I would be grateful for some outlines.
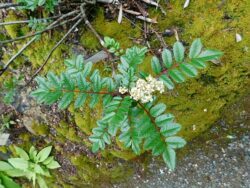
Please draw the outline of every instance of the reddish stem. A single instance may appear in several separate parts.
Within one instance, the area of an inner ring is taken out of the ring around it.
[[[77,90],[79,89],[75,90],[69,90],[63,89],[60,91],[65,92],[69,92],[80,93],[95,94],[105,95],[106,94],[115,95],[119,95],[119,93],[117,92],[113,92],[101,91],[97,92],[93,91],[87,91]],[[53,92],[58,91],[56,90],[52,90],[54,89],[50,90]]]

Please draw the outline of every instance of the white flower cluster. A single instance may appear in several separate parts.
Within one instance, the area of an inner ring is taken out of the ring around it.
[[[153,100],[153,96],[152,94],[156,91],[160,91],[158,92],[163,93],[164,91],[164,85],[162,81],[159,81],[151,76],[150,74],[146,79],[147,80],[142,79],[138,79],[136,83],[136,86],[132,88],[129,92],[131,97],[132,98],[137,101],[139,101],[139,99],[142,103],[146,103]],[[120,86],[119,91],[122,94],[128,92],[127,88],[121,87]]]

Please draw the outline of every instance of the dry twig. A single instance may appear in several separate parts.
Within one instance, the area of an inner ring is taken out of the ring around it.
[[[26,85],[26,86],[30,84],[33,80],[41,71],[48,62],[48,61],[52,55],[53,53],[68,36],[81,22],[83,19],[83,17],[81,17],[68,31],[61,39],[61,40],[57,42],[55,46],[51,49],[45,61],[42,65],[43,66],[40,66],[32,76],[31,78]],[[79,16],[82,14],[77,15]]]

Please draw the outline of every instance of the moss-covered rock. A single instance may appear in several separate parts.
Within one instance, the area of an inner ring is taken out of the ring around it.
[[[180,39],[189,45],[194,39],[200,37],[206,47],[218,49],[224,52],[221,63],[216,65],[211,63],[209,67],[201,73],[198,78],[190,80],[184,84],[178,85],[173,92],[168,92],[159,99],[167,104],[169,112],[173,113],[176,117],[177,121],[183,125],[183,130],[179,133],[188,140],[189,140],[204,132],[218,119],[223,108],[245,94],[250,82],[246,79],[249,74],[250,50],[249,52],[250,37],[250,27],[249,23],[250,17],[250,2],[247,0],[238,1],[234,0],[224,2],[200,0],[200,1],[191,2],[188,8],[183,10],[183,1],[171,1],[166,5],[162,5],[167,11],[167,15],[163,16],[158,10],[151,8],[150,13],[151,17],[157,17],[159,24],[152,26],[161,31],[174,27],[177,28]],[[115,163],[119,163],[117,158],[122,158],[127,160],[136,157],[129,151],[124,149],[118,141],[116,147],[111,147],[106,151],[102,153],[102,157],[99,161],[99,156],[69,153],[63,153],[63,149],[58,146],[57,151],[66,158],[70,160],[70,162],[76,169],[74,176],[66,177],[61,177],[59,172],[54,175],[60,183],[60,187],[83,187],[94,181],[96,182],[101,179],[105,182],[111,181],[129,174],[122,172],[127,166],[119,167],[114,167]],[[64,122],[59,124],[55,129],[57,133],[53,138],[55,145],[63,143],[69,140],[75,143],[85,145],[88,151],[90,144],[87,138],[95,124],[96,120],[100,119],[102,110],[101,105],[92,110],[86,106],[79,110],[75,110],[71,106],[69,110],[74,121],[75,127]],[[94,28],[102,35],[112,37],[119,41],[124,48],[131,46],[132,42],[129,37],[141,38],[141,32],[137,27],[133,28],[131,24],[125,19],[121,25],[114,21],[107,21],[104,19],[103,10],[99,9],[92,23]],[[44,40],[36,42],[30,49],[26,50],[25,54],[35,67],[39,66],[44,59],[44,55],[47,54],[52,45],[51,37],[46,34]],[[98,42],[94,36],[90,31],[83,31],[80,41],[83,46],[89,49],[96,50],[99,46]],[[54,57],[50,60],[51,64],[45,70],[52,68],[53,70],[62,69],[62,51],[64,47],[57,50]],[[142,69],[150,71],[150,56],[145,59]],[[170,47],[175,41],[175,37],[168,37],[164,39]],[[236,43],[235,38],[235,33],[240,33],[243,37],[242,42]],[[152,42],[156,46],[160,44],[152,37]],[[112,158],[113,162],[109,170],[109,165],[105,166]],[[52,37],[53,42],[60,37],[57,33],[54,38]],[[83,133],[83,138],[76,132],[79,131]],[[101,168],[95,166],[98,164],[102,166]]]
[[[42,65],[48,56],[51,50],[54,46],[61,38],[63,35],[63,33],[55,31],[54,33],[49,32],[42,34],[42,37],[38,37],[35,41],[24,50],[22,54],[27,58],[20,56],[13,62],[15,62],[14,67],[17,68],[24,64],[27,61],[32,62],[32,69],[36,69]],[[60,73],[64,69],[63,62],[65,56],[64,52],[69,52],[67,45],[61,44],[53,53],[50,58],[47,64],[44,68],[44,72],[48,72],[50,70]],[[9,25],[5,26],[6,32],[11,39],[15,39],[17,37],[24,36],[32,32],[27,25],[21,24],[15,24],[13,25]],[[12,53],[5,53],[3,57],[3,62],[8,62],[8,60],[20,50],[27,42],[33,38],[31,37],[26,39],[18,42],[14,45],[8,44],[8,48],[12,49]],[[26,20],[27,18],[26,13],[22,12],[17,13],[16,11],[10,10],[6,18],[5,17],[5,22],[9,22],[19,20]]]

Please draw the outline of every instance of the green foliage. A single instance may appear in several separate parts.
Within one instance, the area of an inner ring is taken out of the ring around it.
[[[23,79],[23,76],[18,76],[20,77],[13,77],[4,81],[2,86],[2,90],[1,94],[3,94],[4,95],[3,100],[4,103],[6,104],[10,104],[15,101],[14,100],[16,93],[17,86],[20,84]]]
[[[182,83],[186,81],[186,77],[189,78],[194,77],[198,75],[198,69],[202,69],[206,68],[206,62],[218,59],[220,57],[224,54],[217,50],[210,50],[204,49],[203,51],[203,46],[200,39],[195,39],[190,48],[188,57],[185,59],[185,49],[182,43],[178,41],[174,44],[173,49],[173,56],[171,51],[167,49],[164,49],[161,56],[162,58],[162,63],[161,65],[157,57],[153,57],[151,64],[153,70],[156,75],[159,75],[159,79],[163,81],[166,87],[171,90],[174,89],[174,82],[178,83]]]
[[[157,75],[157,79],[152,78],[149,74],[139,71],[139,66],[144,60],[147,48],[142,48],[134,47],[127,49],[125,54],[120,57],[120,62],[117,66],[117,70],[114,71],[112,77],[108,77],[102,78],[97,69],[92,70],[92,63],[85,63],[81,55],[65,61],[67,68],[65,72],[58,76],[51,72],[47,74],[46,78],[42,77],[37,77],[38,88],[32,92],[32,96],[36,98],[38,102],[50,104],[57,102],[60,109],[65,109],[74,101],[75,108],[79,108],[85,104],[87,98],[90,98],[89,107],[94,107],[101,98],[103,107],[103,115],[101,119],[97,121],[97,126],[92,131],[93,134],[88,139],[93,143],[92,150],[94,152],[105,149],[107,145],[110,145],[115,138],[118,138],[126,148],[131,148],[134,153],[138,155],[145,151],[150,151],[155,156],[161,155],[168,167],[173,170],[175,168],[176,158],[175,150],[182,147],[186,144],[185,140],[177,135],[181,128],[180,124],[176,123],[173,115],[166,112],[166,104],[156,102],[156,97],[148,96],[154,91],[165,91],[159,88],[166,86],[169,90],[174,88],[174,82],[181,83],[185,81],[187,77],[195,77],[198,73],[196,66],[185,62],[199,62],[199,69],[207,61],[219,58],[223,53],[213,50],[208,50],[202,51],[202,45],[199,39],[193,42],[190,51],[190,59],[185,59],[185,51],[181,42],[175,42],[173,49],[173,56],[170,50],[164,49],[162,55],[162,63],[155,55],[152,59],[151,63],[153,71]],[[140,99],[145,96],[145,100]]]
[[[55,161],[53,156],[49,156],[51,152],[52,148],[52,146],[47,147],[38,152],[32,145],[28,153],[21,148],[17,147],[15,147],[16,152],[19,157],[20,158],[10,158],[9,157],[8,162],[2,161],[0,161],[0,178],[5,176],[5,179],[2,178],[2,182],[6,184],[5,182],[8,181],[8,185],[12,188],[11,185],[12,183],[14,188],[15,188],[14,184],[8,176],[11,177],[25,177],[31,181],[32,179],[33,185],[35,188],[36,180],[41,188],[46,188],[47,186],[43,178],[44,176],[46,177],[50,177],[49,169],[55,169],[60,167],[59,162]],[[16,187],[20,187],[17,184]],[[5,186],[8,188],[7,184]]]
[[[185,50],[183,44],[180,42],[178,41],[174,44],[173,49],[174,57],[176,61],[177,62],[179,63],[183,61],[184,57],[184,52]]]
[[[21,3],[23,5],[22,8],[25,9],[33,11],[39,7],[45,7],[45,9],[52,13],[54,12],[54,8],[57,4],[58,6],[58,0],[17,0],[17,3]]]
[[[134,47],[127,49],[125,55],[124,54],[121,58],[122,65],[123,63],[125,66],[126,62],[129,66],[134,68],[138,65],[142,63],[145,57],[146,51],[147,53],[147,49],[146,47],[142,48],[139,48],[135,46]]]
[[[94,128],[92,136],[89,137],[90,141],[94,143],[93,144],[92,151],[97,151],[100,147],[100,149],[104,149],[105,147],[105,143],[110,145],[111,141],[111,137],[116,135],[118,129],[122,126],[124,119],[128,114],[129,109],[131,105],[132,100],[128,96],[123,98],[121,97],[114,97],[111,102],[110,102],[105,105],[103,118],[97,122],[98,127]]]
[[[74,77],[78,75],[79,74],[83,73],[84,77],[88,76],[92,68],[92,63],[90,62],[86,63],[85,61],[84,63],[84,59],[82,55],[77,55],[79,56],[74,57],[71,59],[66,59],[64,62],[67,68],[66,72],[72,76],[74,76]]]
[[[117,56],[121,55],[123,53],[123,49],[120,49],[120,44],[116,41],[115,40],[115,39],[108,37],[104,37],[104,47],[106,47],[110,53],[112,53]]]
[[[45,29],[46,26],[48,22],[48,20],[44,19],[39,19],[32,17],[31,16],[28,24],[28,26],[34,31],[40,31],[44,29]]]
[[[5,132],[5,130],[10,128],[10,126],[16,124],[16,122],[11,120],[9,116],[6,116],[2,115],[0,119],[0,135]]]
[[[21,188],[21,186],[19,185],[12,179],[8,176],[1,172],[0,173],[0,188]],[[6,164],[2,164],[0,160],[0,166],[4,166]]]

